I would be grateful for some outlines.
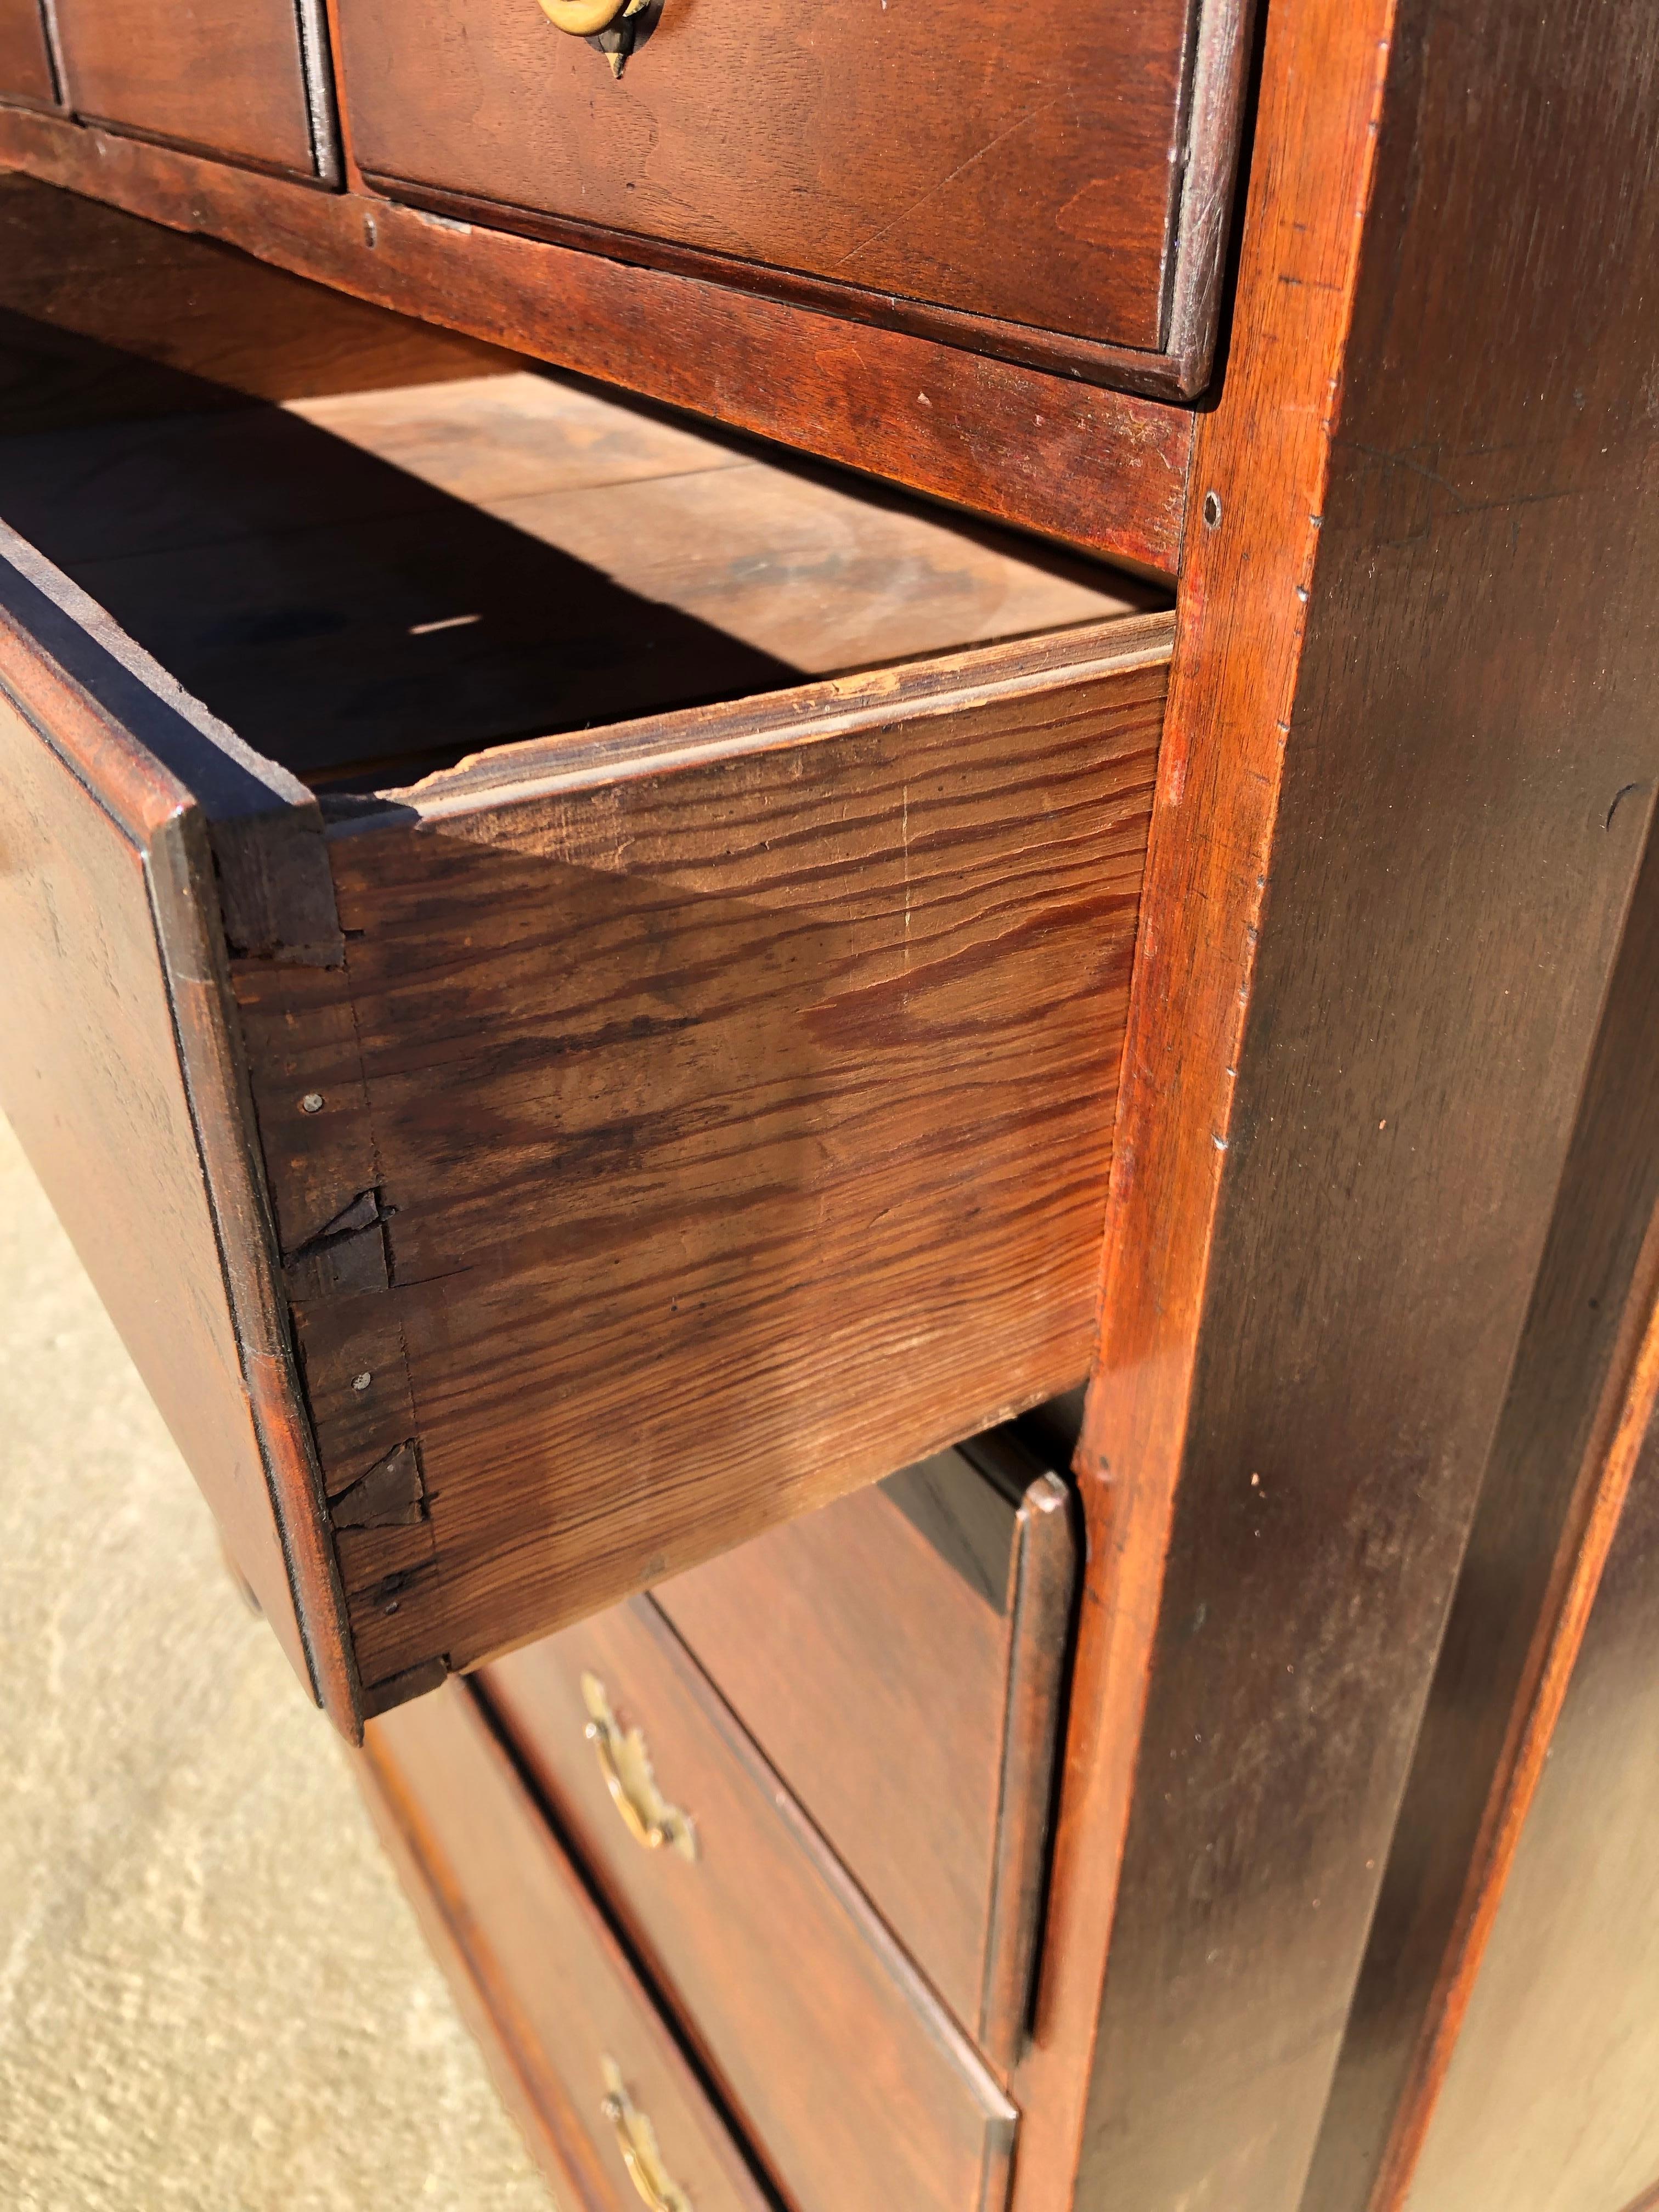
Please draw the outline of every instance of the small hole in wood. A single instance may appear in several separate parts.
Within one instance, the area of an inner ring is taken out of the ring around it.
[[[1210,490],[1204,499],[1202,513],[1205,523],[1211,530],[1218,527],[1222,518],[1222,504],[1218,495],[1215,491]]]

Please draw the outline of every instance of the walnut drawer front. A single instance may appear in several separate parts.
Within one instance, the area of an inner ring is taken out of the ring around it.
[[[654,1589],[652,1597],[954,2014],[995,2063],[1012,2064],[1023,2036],[1037,1942],[1050,1790],[1078,1553],[1066,1489],[1012,1431],[996,1431],[777,1529]]]
[[[836,611],[838,658],[866,601],[890,621],[904,583],[954,557],[951,529],[884,502],[844,588],[824,581],[866,511],[860,495],[789,482],[798,545],[770,586],[771,471],[657,424],[632,443],[621,410],[512,377],[305,408],[342,427],[328,435],[278,409],[90,427],[0,443],[0,483],[170,656],[161,666],[87,592],[11,532],[0,546],[0,1095],[291,1658],[344,1727],[496,1652],[587,1614],[1066,1386],[1088,1361],[1116,1079],[1170,647],[1168,617],[1135,615],[803,683],[769,652],[747,656],[751,696],[604,721],[657,658],[593,629],[611,600],[599,568],[550,550],[542,578],[584,577],[579,598],[474,599],[483,552],[524,566],[537,541],[346,443],[367,420],[432,476],[549,480],[535,514],[549,537],[608,526],[612,574],[652,514],[650,470],[702,516],[699,592],[737,577],[732,631],[764,636],[781,605],[805,658],[814,604]],[[622,602],[663,651],[672,699],[735,665],[707,621],[674,623],[675,567],[647,531],[651,592]],[[530,718],[574,665],[573,731],[489,747],[488,714]],[[430,759],[433,698],[466,708],[459,763],[410,781],[400,732]],[[258,752],[210,711],[215,699],[264,715]],[[1052,602],[1054,580],[999,553],[999,577]],[[985,588],[979,541],[945,580]],[[633,535],[605,520],[625,489]],[[927,620],[964,618],[935,592]]]
[[[484,1673],[484,1690],[581,1855],[605,1889],[759,2154],[799,2212],[866,2212],[899,2203],[918,2212],[994,2212],[1006,2193],[1016,2115],[996,2084],[647,1600],[637,1600],[497,1662]]]
[[[386,1844],[532,2143],[551,2168],[562,2203],[592,2212],[636,2212],[641,2198],[661,2212],[772,2212],[746,2162],[464,1686],[457,1684],[370,1727],[358,1775]]]
[[[59,105],[40,0],[0,0],[0,100],[49,109]]]
[[[337,181],[337,168],[324,14],[319,0],[197,0],[185,9],[155,0],[52,0],[70,109],[83,119],[270,170]]]
[[[996,0],[961,0],[947,20],[925,26],[901,9],[732,0],[714,9],[684,0],[650,0],[599,40],[634,47],[616,82],[600,54],[556,26],[580,0],[340,0],[338,13],[344,100],[356,153],[369,181],[391,193],[636,261],[679,267],[863,318],[943,334],[994,352],[1196,389],[1207,367],[1215,286],[1235,150],[1246,9],[1236,0],[1082,0],[1036,22]]]

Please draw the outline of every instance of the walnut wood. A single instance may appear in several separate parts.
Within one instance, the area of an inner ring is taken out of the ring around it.
[[[597,85],[592,52],[514,0],[411,0],[400,13],[379,0],[340,0],[341,64],[356,155],[366,173],[463,194],[482,202],[576,219],[603,246],[653,240],[982,317],[1158,352],[1180,175],[1177,156],[1189,52],[1189,0],[1157,0],[1128,12],[1091,0],[1053,20],[1039,39],[1000,0],[965,0],[944,36],[921,37],[904,13],[800,15],[763,0],[738,0],[720,11],[663,6],[617,85]]]
[[[1166,651],[1164,618],[1144,617],[718,709],[498,751],[330,833],[347,958],[341,970],[242,961],[235,980],[283,1253],[337,1236],[361,1200],[386,1290],[371,1290],[354,1259],[332,1297],[301,1293],[296,1319],[331,1494],[364,1472],[330,1427],[342,1379],[377,1368],[389,1331],[407,1362],[374,1441],[379,1457],[415,1411],[428,1522],[359,1535],[349,1569],[359,1662],[369,1684],[444,1654],[458,1668],[592,1610],[1054,1391],[1087,1350],[1107,1132]]]
[[[798,2212],[855,2212],[884,2201],[941,2212],[1003,2201],[1016,2114],[768,1768],[646,1601],[600,1615],[490,1667],[483,1683],[586,1864],[593,1869],[756,2148]],[[583,1670],[600,1679],[623,1727],[642,1731],[660,1790],[694,1822],[698,1858],[642,1850],[620,1818],[584,1731]]]
[[[118,9],[95,0],[52,0],[66,75],[65,102],[78,116],[228,158],[311,177],[317,167],[299,13],[294,0],[198,0],[187,9],[167,7],[160,0],[122,0]]]
[[[518,349],[1153,574],[1173,574],[1183,510],[1194,419],[1187,410],[975,355],[902,332],[870,331],[781,302],[499,232],[462,228],[351,193],[325,193],[17,109],[0,112],[0,160],[181,229],[207,232],[305,276]]]
[[[0,874],[4,899],[5,1108],[185,1457],[198,1473],[234,1559],[295,1667],[347,1727],[354,1724],[355,1696],[331,1559],[319,1526],[308,1436],[297,1419],[283,1322],[259,1265],[269,1234],[258,1172],[238,1136],[245,1121],[231,1041],[215,872],[203,809],[180,775],[215,748],[211,727],[100,616],[7,531],[0,548],[0,665],[9,864]],[[271,799],[240,763],[223,757],[216,793],[225,865],[235,868],[238,823]]]
[[[1322,2212],[1403,2203],[1469,1998],[1583,1621],[1587,1576],[1593,1581],[1630,1468],[1622,1452],[1646,1425],[1638,1353],[1659,1261],[1659,1137],[1651,1107],[1659,1086],[1659,1042],[1651,1017],[1654,975],[1659,972],[1659,843],[1650,836],[1603,1012],[1545,1253],[1437,1664],[1306,2197]],[[1609,2012],[1618,2006],[1619,1978],[1610,1973],[1603,1992]],[[1599,1828],[1602,1816],[1586,1798],[1586,1820]]]
[[[1407,2196],[1413,2212],[1453,2212],[1485,2191],[1516,2212],[1540,2212],[1568,2203],[1588,2212],[1641,2212],[1659,2198],[1659,2132],[1652,2091],[1659,2061],[1659,1944],[1653,1911],[1654,1839],[1659,1811],[1659,1697],[1652,1660],[1659,1632],[1659,1435],[1640,1425],[1659,1382],[1659,1335],[1650,1329],[1630,1389],[1547,1666],[1504,1826],[1506,1837],[1484,1916],[1490,1927],[1445,2080]]]
[[[1024,2032],[1045,1855],[1048,1793],[1075,1556],[1062,1488],[1001,1438],[975,1444],[975,1460],[996,1453],[994,1476],[956,1450],[775,1530],[656,1589],[653,1598],[910,1954],[986,2053],[1006,2069]]]
[[[55,109],[60,106],[40,0],[0,0],[0,100]]]
[[[1278,2212],[1302,2191],[1445,1613],[1537,1268],[1655,780],[1644,609],[1656,586],[1647,390],[1654,350],[1633,275],[1652,255],[1651,110],[1626,94],[1653,63],[1651,16],[1609,3],[1525,21],[1494,6],[1449,22],[1429,10],[1285,0],[1269,11],[1237,313],[1220,404],[1201,423],[1109,1229],[1101,1354],[1081,1464],[1096,1576],[1084,1605],[1038,2051],[1015,2082],[1027,2118],[1016,2200],[1028,2212],[1077,2194],[1131,2212],[1184,2202]]]
[[[553,2168],[556,2185],[585,2212],[627,2212],[638,2203],[600,2106],[605,2094],[603,2060],[614,2059],[635,2103],[652,2119],[665,2166],[700,2212],[771,2212],[770,2204],[572,1866],[549,1832],[469,1690],[453,1683],[438,1695],[370,1724],[358,1775],[464,2003],[489,2024],[488,2045],[534,2147]]]

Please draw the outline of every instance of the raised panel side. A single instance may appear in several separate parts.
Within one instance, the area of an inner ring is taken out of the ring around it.
[[[13,101],[54,110],[60,102],[40,0],[0,0],[0,102]]]

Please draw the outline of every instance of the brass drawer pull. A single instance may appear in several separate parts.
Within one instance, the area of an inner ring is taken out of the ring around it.
[[[689,2198],[667,2173],[661,2159],[653,2127],[648,2117],[633,2106],[617,2062],[606,2056],[602,2064],[607,2093],[600,2107],[603,2116],[611,2124],[622,2160],[639,2197],[653,2212],[693,2212]]]
[[[593,1674],[584,1671],[580,1686],[589,1717],[584,1734],[592,1745],[611,1797],[629,1831],[643,1848],[655,1850],[670,1845],[690,1862],[698,1856],[695,1830],[688,1815],[661,1796],[641,1730],[623,1731],[612,1710],[604,1685]]]

